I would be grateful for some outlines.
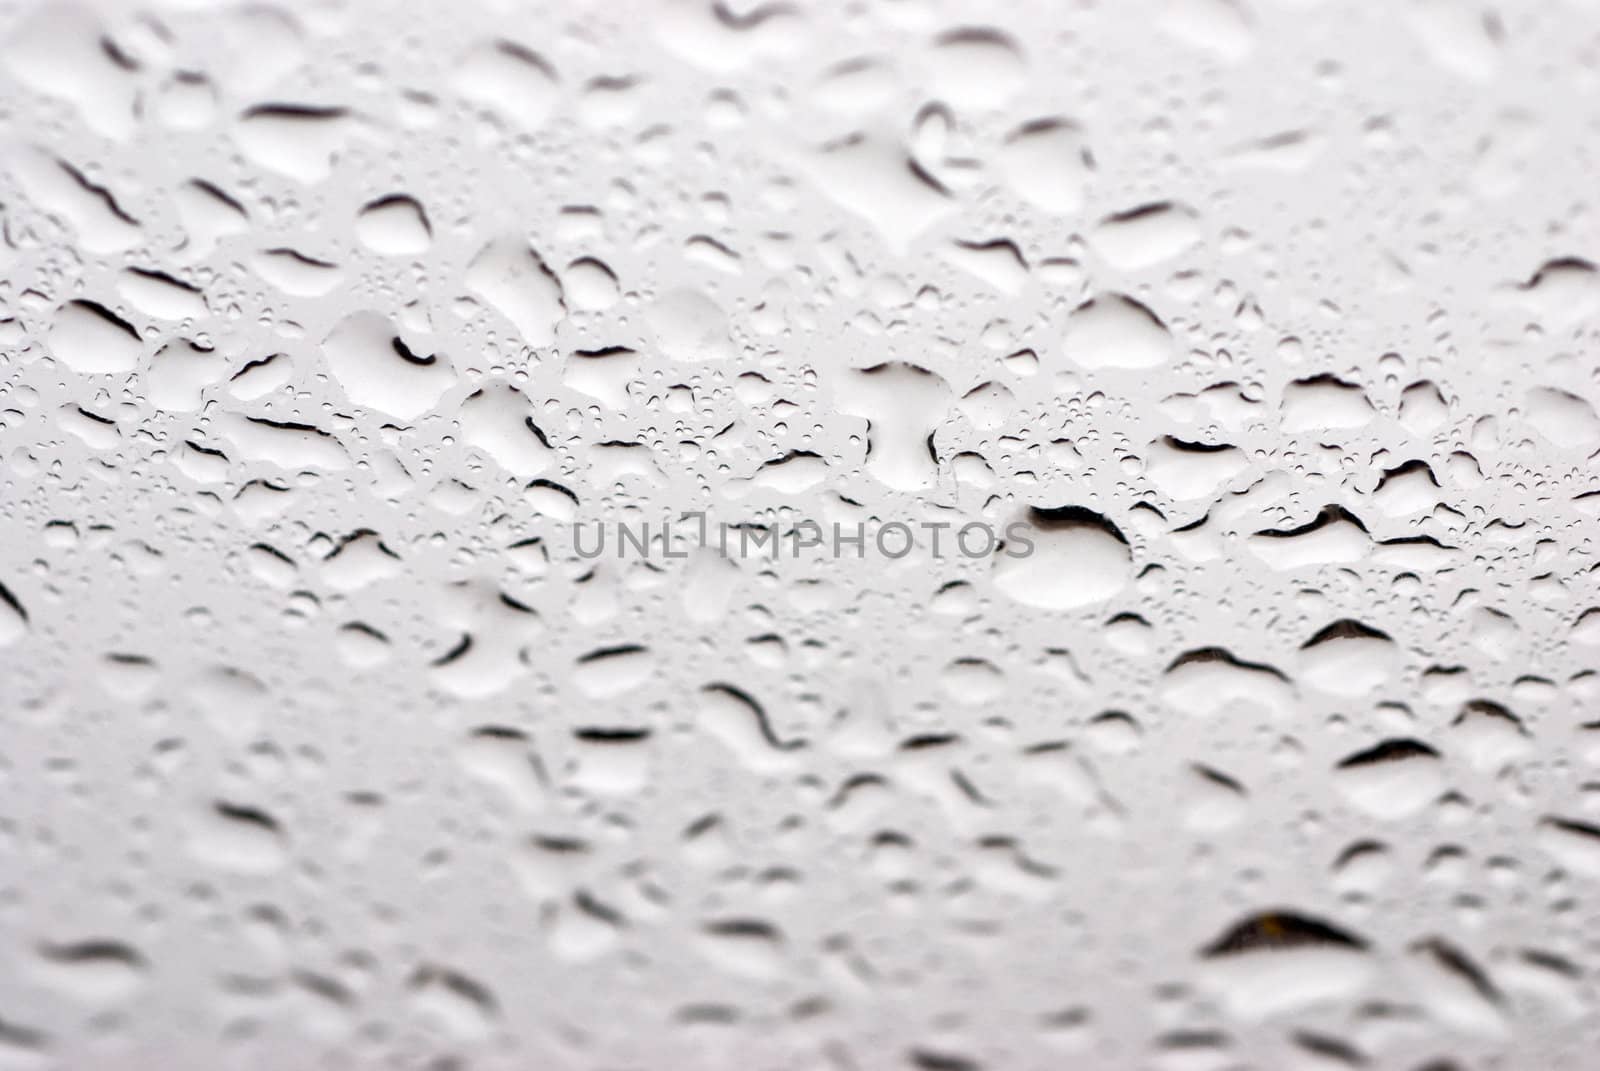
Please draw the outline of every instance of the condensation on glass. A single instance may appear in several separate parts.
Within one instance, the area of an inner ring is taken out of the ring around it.
[[[1600,29],[1593,3],[1285,0],[1029,3],[112,3],[6,3],[0,42],[0,1067],[685,1068],[1593,1070],[1600,935],[1600,363],[1596,362]]]

